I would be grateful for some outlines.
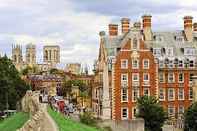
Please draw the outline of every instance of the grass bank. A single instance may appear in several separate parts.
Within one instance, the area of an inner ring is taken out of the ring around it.
[[[23,126],[25,122],[29,119],[29,115],[26,113],[19,112],[10,117],[0,122],[0,131],[15,131]]]
[[[54,111],[50,108],[48,108],[48,111],[50,115],[54,120],[57,124],[59,128],[59,131],[99,131],[99,130],[93,127],[88,126],[79,122],[76,122],[70,119],[65,118],[63,115]]]

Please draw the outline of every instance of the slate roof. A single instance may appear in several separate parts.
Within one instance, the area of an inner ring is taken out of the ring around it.
[[[154,48],[165,48],[172,47],[173,49],[173,56],[176,57],[180,57],[184,56],[183,51],[180,49],[186,48],[184,47],[195,48],[197,51],[197,33],[193,33],[193,38],[194,36],[195,40],[194,42],[189,42],[185,40],[184,32],[182,31],[175,31],[173,32],[153,32],[153,37],[157,36],[155,37],[157,38],[153,38],[153,40],[148,42],[149,41],[145,42],[145,43],[149,49]],[[107,55],[110,56],[114,56],[116,53],[117,48],[120,48],[120,44],[121,44],[124,38],[127,34],[125,35],[119,35],[115,37],[109,37],[108,35],[104,36],[104,44],[107,51]],[[183,38],[183,41],[181,42],[176,40],[175,38],[178,38],[181,37]],[[161,37],[162,39],[160,42],[159,40],[158,42],[157,37]]]

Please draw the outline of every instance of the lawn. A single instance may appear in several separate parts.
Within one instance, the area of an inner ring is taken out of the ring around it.
[[[59,131],[99,131],[99,130],[93,127],[88,126],[79,122],[76,122],[70,119],[65,118],[63,115],[52,110],[50,109],[52,108],[48,108],[48,111],[51,116],[57,124],[59,128]]]
[[[20,113],[17,113],[14,115],[0,122],[0,131],[15,131],[23,126],[25,122],[29,119],[29,115],[26,113],[18,112]]]

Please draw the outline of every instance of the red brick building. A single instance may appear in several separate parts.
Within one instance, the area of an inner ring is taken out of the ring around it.
[[[135,114],[137,110],[136,105],[136,99],[141,96],[146,95],[156,96],[160,101],[164,108],[168,113],[168,115],[176,118],[182,115],[184,111],[191,103],[193,95],[191,85],[192,87],[192,76],[197,74],[196,46],[197,44],[197,24],[192,22],[192,16],[184,16],[184,30],[169,32],[155,32],[152,30],[151,15],[144,15],[142,18],[142,25],[140,22],[136,22],[132,25],[128,18],[123,18],[121,21],[121,33],[119,33],[118,24],[109,24],[109,34],[107,35],[104,31],[100,32],[100,46],[98,59],[95,63],[95,74],[92,101],[93,110],[97,116],[106,119],[122,120],[135,118]]]

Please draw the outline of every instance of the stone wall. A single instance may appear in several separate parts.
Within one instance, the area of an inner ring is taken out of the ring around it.
[[[38,98],[38,94],[36,93],[31,92],[33,91],[27,91],[26,94],[22,100],[22,111],[25,112],[29,113],[30,115],[30,119],[24,124],[22,128],[21,128],[16,131],[43,131],[42,128],[41,124],[44,118],[46,117],[42,107],[40,106],[42,106],[39,102]]]
[[[121,121],[107,120],[103,121],[99,124],[97,125],[100,125],[102,127],[111,127],[112,131],[144,131],[144,120],[142,119],[136,119],[132,120],[127,120]]]

